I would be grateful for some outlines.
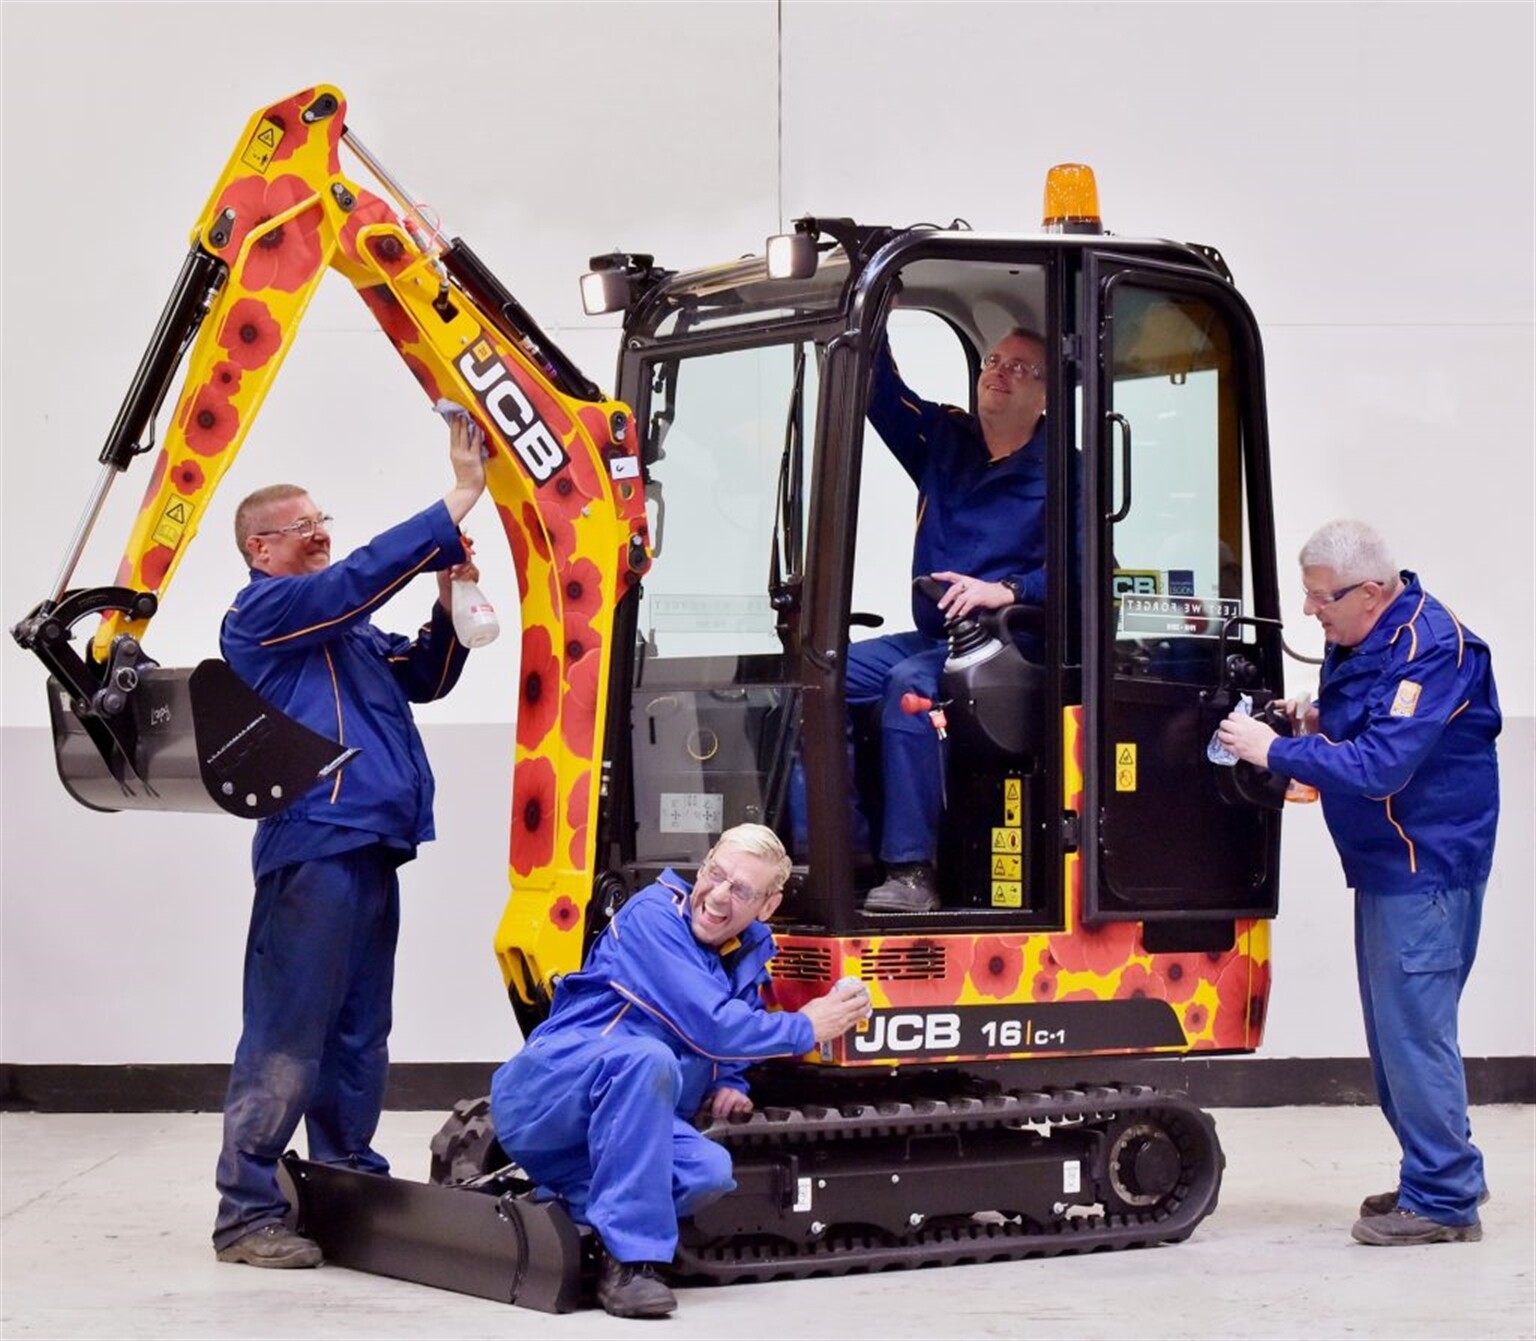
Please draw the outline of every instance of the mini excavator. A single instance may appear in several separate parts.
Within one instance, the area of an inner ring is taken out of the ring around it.
[[[723,829],[753,820],[781,834],[795,869],[775,922],[774,1002],[793,1010],[849,974],[866,982],[876,1009],[867,1024],[808,1056],[759,1068],[751,1117],[708,1129],[733,1154],[739,1189],[685,1224],[675,1271],[682,1280],[728,1282],[1051,1255],[1182,1241],[1215,1206],[1224,1162],[1212,1119],[1180,1093],[1145,1084],[1060,1083],[1061,1067],[1114,1059],[1251,1052],[1260,1045],[1269,985],[1284,780],[1207,756],[1215,724],[1241,701],[1277,723],[1282,661],[1261,345],[1256,322],[1216,249],[1105,233],[1091,171],[1071,164],[1050,170],[1042,228],[1016,236],[805,217],[754,257],[678,272],[639,252],[596,257],[582,284],[588,312],[623,312],[615,400],[568,360],[462,239],[446,237],[352,131],[341,90],[317,85],[254,113],[195,225],[189,253],[101,456],[103,470],[53,590],[12,632],[46,664],[59,775],[72,796],[96,810],[215,810],[260,819],[347,764],[346,750],[289,722],[213,660],[190,672],[159,667],[144,651],[144,633],[274,380],[315,288],[333,267],[351,282],[428,398],[462,403],[486,431],[488,485],[514,557],[522,612],[507,904],[494,943],[511,1005],[525,1033],[547,1015],[554,985],[628,896],[669,867],[690,876]],[[963,411],[989,346],[1018,324],[1045,335],[1048,418],[1047,597],[1042,605],[954,624],[938,702],[948,758],[937,912],[867,913],[861,898],[883,875],[868,835],[879,827],[878,734],[844,706],[843,669],[849,641],[907,613],[906,546],[870,501],[885,451],[865,421],[875,355],[888,339],[911,385],[944,382]],[[286,1158],[298,1220],[335,1262],[551,1311],[576,1306],[584,1241],[557,1204],[536,1199],[496,1146],[484,1099],[468,1098],[433,1141],[431,1183],[378,1178]],[[156,417],[186,365],[115,583],[69,585],[111,481],[155,445]],[[375,193],[341,172],[344,147],[382,187]]]

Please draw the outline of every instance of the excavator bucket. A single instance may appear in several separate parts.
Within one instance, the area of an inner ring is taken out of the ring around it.
[[[582,1239],[579,1231],[560,1205],[497,1191],[424,1184],[305,1161],[290,1151],[280,1162],[280,1182],[294,1212],[296,1229],[319,1244],[328,1263],[551,1313],[572,1312],[581,1304]]]
[[[152,810],[179,812],[225,812],[257,820],[276,814],[334,772],[357,752],[314,732],[287,717],[253,691],[221,660],[209,659],[192,669],[142,668],[109,727],[100,718],[84,719],[73,709],[71,693],[56,676],[47,682],[58,772],[66,789],[80,803],[97,811]]]

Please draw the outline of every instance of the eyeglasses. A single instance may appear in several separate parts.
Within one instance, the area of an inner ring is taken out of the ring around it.
[[[991,352],[982,361],[981,366],[984,371],[1000,370],[1013,379],[1023,379],[1026,375],[1036,380],[1043,380],[1043,369],[1017,358],[1005,360],[995,352]]]
[[[763,894],[741,881],[733,879],[712,860],[703,864],[699,871],[699,879],[711,885],[727,884],[731,898],[742,907],[752,906],[761,901]]]
[[[1304,588],[1304,605],[1309,604],[1318,608],[1329,606],[1338,602],[1372,580],[1367,579],[1330,592],[1314,592]]]
[[[302,540],[311,539],[318,528],[329,529],[335,518],[327,513],[315,516],[301,518],[283,527],[251,533],[255,535],[290,535]]]

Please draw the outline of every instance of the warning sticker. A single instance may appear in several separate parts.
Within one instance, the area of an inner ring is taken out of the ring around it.
[[[993,853],[1022,853],[1022,835],[1019,829],[995,827],[992,830],[992,840],[991,849]]]
[[[1022,908],[1022,883],[1017,881],[1005,881],[993,880],[991,902],[993,907]]]
[[[991,860],[991,874],[994,880],[1018,880],[1022,878],[1022,855],[994,853]]]
[[[1121,792],[1132,792],[1137,790],[1137,744],[1126,742],[1115,745],[1115,790]]]
[[[265,173],[282,139],[284,129],[277,122],[264,118],[258,126],[241,155],[241,162],[256,171]]]
[[[184,498],[177,497],[169,500],[157,521],[151,537],[155,543],[174,550],[178,548],[195,511],[193,505]]]
[[[1422,688],[1420,684],[1406,679],[1399,683],[1389,714],[1396,717],[1411,717],[1415,715]]]

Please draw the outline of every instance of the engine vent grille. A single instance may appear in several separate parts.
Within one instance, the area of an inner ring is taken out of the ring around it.
[[[832,953],[830,948],[825,946],[781,946],[773,961],[773,972],[775,977],[791,980],[824,982],[832,977]]]
[[[869,980],[922,980],[944,978],[946,970],[946,948],[937,944],[912,944],[914,945],[888,947],[865,954],[862,958],[861,976]]]

